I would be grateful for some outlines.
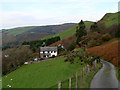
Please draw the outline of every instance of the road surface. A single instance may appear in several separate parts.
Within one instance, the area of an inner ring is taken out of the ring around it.
[[[100,70],[94,77],[91,83],[90,89],[91,88],[118,88],[118,81],[116,75],[115,67],[110,63],[106,61],[101,60],[103,61],[101,61],[103,64],[102,70],[101,68]]]

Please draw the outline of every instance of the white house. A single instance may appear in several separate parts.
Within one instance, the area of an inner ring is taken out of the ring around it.
[[[57,56],[58,52],[57,47],[40,47],[40,57],[42,58],[46,57],[45,58],[56,56]]]

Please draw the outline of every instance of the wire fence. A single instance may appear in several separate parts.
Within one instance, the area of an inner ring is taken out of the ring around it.
[[[78,72],[74,73],[76,74],[72,76],[74,77],[70,77],[69,79],[63,81],[59,81],[58,84],[58,90],[60,90],[60,88],[69,88],[69,90],[71,90],[71,88],[76,88],[76,89],[80,87],[82,84],[87,75],[92,71],[94,71],[98,68],[96,64],[99,62],[96,60],[93,62],[93,65],[86,65],[86,66],[82,68],[81,73],[78,74]]]

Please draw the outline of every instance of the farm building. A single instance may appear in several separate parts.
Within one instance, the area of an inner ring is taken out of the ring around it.
[[[41,58],[45,58],[57,56],[58,52],[57,47],[40,47],[40,56]]]

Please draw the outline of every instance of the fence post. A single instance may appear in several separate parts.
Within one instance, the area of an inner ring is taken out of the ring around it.
[[[85,66],[85,77],[87,73],[87,66]]]
[[[97,61],[95,59],[95,68],[96,70],[96,65]]]
[[[84,78],[86,74],[86,65],[84,68]]]
[[[83,68],[83,80],[84,78],[84,66]]]
[[[82,73],[83,73],[81,70],[81,74],[80,83],[80,87],[82,83],[82,75],[83,77]]]
[[[71,76],[69,79],[69,90],[71,90]]]
[[[61,86],[61,82],[58,82],[58,90],[60,90]]]
[[[82,70],[81,73],[81,81],[82,79],[83,74],[82,76]]]
[[[76,73],[76,90],[77,90],[78,86],[77,75],[77,71]]]
[[[90,66],[88,64],[88,74],[90,71]]]

